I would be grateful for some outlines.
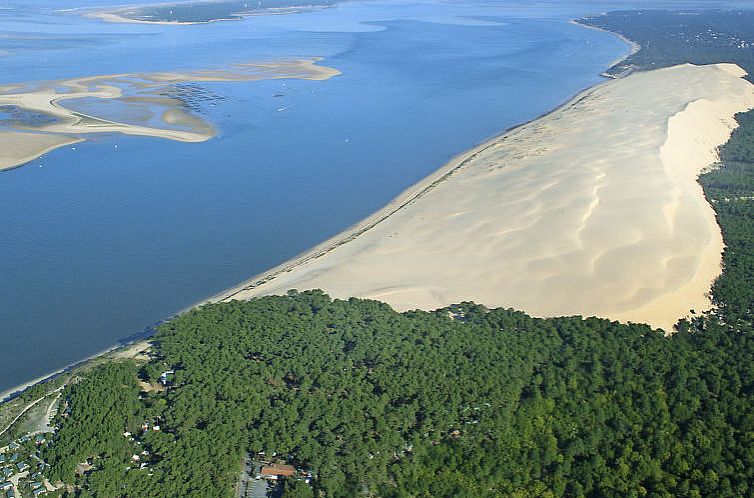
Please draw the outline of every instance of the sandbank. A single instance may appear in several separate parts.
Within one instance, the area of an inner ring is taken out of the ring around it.
[[[710,309],[709,288],[721,271],[722,236],[713,211],[696,180],[701,170],[717,162],[716,148],[726,142],[735,126],[734,114],[754,107],[754,86],[742,78],[746,73],[734,64],[697,66],[688,64],[631,75],[593,87],[544,117],[511,130],[458,157],[374,215],[301,256],[214,298],[218,300],[241,299],[319,287],[335,298],[360,297],[383,300],[398,310],[438,308],[469,299],[489,307],[513,307],[537,316],[581,315],[644,323],[670,331],[679,318]]]
[[[163,97],[171,85],[188,82],[228,82],[294,78],[310,80],[325,80],[341,73],[334,69],[318,65],[319,58],[236,64],[227,68],[193,71],[102,75],[51,81],[13,84],[0,87],[0,107],[20,110],[28,114],[47,118],[38,123],[33,121],[26,123],[16,118],[0,119],[0,149],[0,171],[20,166],[56,148],[85,140],[88,133],[115,133],[155,137],[186,142],[201,142],[212,138],[216,133],[213,126],[198,116],[191,114],[185,103],[178,99]],[[128,111],[142,111],[123,113],[135,116],[143,116],[143,122],[128,122],[96,116],[96,112],[85,114],[66,107],[64,102],[84,98],[119,101]],[[159,116],[160,127],[147,124],[148,117]]]
[[[47,134],[40,134],[16,132],[0,132],[0,147],[3,151],[0,154],[0,171],[14,168],[27,163],[44,154],[57,148],[77,143],[84,140],[74,136]]]

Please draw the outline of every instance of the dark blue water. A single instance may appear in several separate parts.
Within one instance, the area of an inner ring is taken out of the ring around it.
[[[363,218],[460,152],[506,128],[546,112],[580,90],[601,80],[598,74],[629,48],[611,35],[569,24],[568,19],[605,10],[605,5],[627,7],[634,2],[418,2],[348,2],[324,11],[188,26],[108,24],[56,9],[98,5],[94,0],[37,0],[8,4],[0,14],[0,83],[115,73],[203,69],[262,59],[318,56],[344,74],[328,81],[289,80],[200,84],[205,89],[225,98],[199,109],[220,131],[219,137],[199,145],[107,134],[72,148],[63,148],[20,168],[0,174],[0,345],[0,392],[108,348],[150,324],[290,258]]]

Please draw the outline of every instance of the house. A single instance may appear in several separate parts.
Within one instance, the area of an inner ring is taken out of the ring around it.
[[[19,470],[19,472],[23,472],[29,468],[28,464],[25,462],[20,462],[16,464],[16,465]]]
[[[11,442],[8,446],[9,449],[14,450],[15,450],[20,448],[20,445],[14,441],[15,442]]]
[[[42,434],[37,434],[35,437],[35,441],[37,445],[42,444],[46,442],[46,439],[44,435]]]
[[[2,471],[4,476],[6,479],[14,474],[14,473],[11,467],[4,467]]]
[[[6,491],[6,498],[15,498],[15,493],[13,489],[10,489]]]
[[[30,487],[33,489],[37,489],[43,486],[43,483],[38,481],[36,481],[30,483]]]
[[[159,378],[159,381],[162,385],[167,386],[169,382],[168,377],[168,376],[173,374],[176,372],[173,370],[169,370],[162,373]]]
[[[9,460],[10,463],[13,463],[17,461],[20,456],[19,453],[16,453],[12,454]]]
[[[6,490],[14,488],[12,482],[8,481],[6,481],[1,483],[0,484],[0,490],[6,491]]]
[[[34,490],[33,489],[33,494],[35,498],[45,493],[47,493],[47,489],[43,487],[41,487]]]
[[[5,463],[6,459],[5,454],[0,454],[0,465]]]
[[[260,472],[259,477],[266,479],[276,480],[285,477],[291,477],[295,475],[296,471],[294,467],[290,465],[278,464],[270,464],[262,466]]]

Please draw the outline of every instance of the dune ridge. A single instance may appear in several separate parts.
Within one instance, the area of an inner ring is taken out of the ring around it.
[[[700,66],[686,64],[612,80],[587,90],[556,111],[495,138],[457,158],[368,219],[305,254],[212,299],[240,299],[319,287],[335,297],[363,297],[384,300],[397,309],[433,309],[469,299],[491,307],[513,307],[537,316],[580,315],[647,323],[670,331],[678,318],[710,309],[709,288],[721,271],[722,238],[714,214],[696,180],[701,170],[717,162],[716,148],[726,142],[736,125],[733,115],[754,107],[754,86],[742,78],[745,71],[732,64]]]

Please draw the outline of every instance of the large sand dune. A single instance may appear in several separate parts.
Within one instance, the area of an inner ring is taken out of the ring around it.
[[[720,269],[723,241],[712,210],[696,180],[701,170],[717,160],[716,148],[727,140],[735,124],[733,114],[754,107],[754,86],[742,78],[744,72],[736,65],[723,64],[704,66],[683,65],[634,75],[593,87],[554,112],[492,140],[458,158],[364,222],[305,255],[222,296],[236,299],[319,287],[335,297],[357,296],[385,300],[397,309],[432,309],[468,299],[492,307],[513,307],[540,316],[576,314],[647,323],[670,330],[678,318],[711,308],[707,294]]]

